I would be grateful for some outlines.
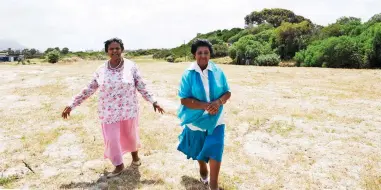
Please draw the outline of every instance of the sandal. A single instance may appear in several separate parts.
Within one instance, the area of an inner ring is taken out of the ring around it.
[[[107,178],[110,178],[115,177],[119,175],[123,172],[123,169],[117,173],[112,173],[114,172],[107,174]]]
[[[140,158],[138,161],[132,161],[132,165],[136,166],[140,166],[141,164]]]
[[[209,181],[208,182],[208,178],[204,179],[201,177],[200,178],[200,182],[204,184],[204,185],[208,185]]]

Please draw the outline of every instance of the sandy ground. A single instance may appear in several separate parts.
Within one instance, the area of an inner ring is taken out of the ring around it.
[[[226,106],[226,144],[221,173],[221,185],[227,189],[381,189],[381,70],[353,70],[310,68],[253,67],[221,65],[225,72],[232,90],[232,98]],[[196,163],[185,158],[176,148],[178,142],[177,137],[181,131],[176,114],[179,101],[176,95],[180,76],[190,63],[138,63],[150,89],[168,112],[164,115],[155,114],[151,106],[140,97],[140,130],[143,147],[139,153],[144,164],[138,168],[130,167],[119,177],[112,179],[104,179],[103,174],[113,168],[110,162],[103,159],[103,141],[99,122],[96,115],[97,95],[92,96],[80,107],[73,112],[69,120],[60,119],[61,111],[71,98],[83,88],[91,78],[93,72],[101,62],[82,62],[65,65],[0,65],[0,123],[0,188],[64,189],[207,189],[198,182],[198,171]],[[128,166],[131,161],[131,157],[125,154],[125,161]]]

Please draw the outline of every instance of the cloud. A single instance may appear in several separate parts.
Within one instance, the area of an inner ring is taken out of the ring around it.
[[[3,22],[0,32],[0,38],[15,40],[28,47],[44,50],[48,47],[67,47],[74,50],[101,49],[105,40],[112,37],[118,37],[122,38],[128,49],[147,48],[166,48],[175,47],[191,39],[198,33],[204,33],[219,29],[227,29],[244,26],[244,16],[255,10],[259,11],[264,8],[284,8],[289,9],[300,15],[310,18],[313,22],[323,25],[334,22],[338,18],[342,16],[355,16],[366,20],[380,11],[381,1],[377,0],[339,0],[333,1],[323,0],[319,1],[285,0],[239,0],[235,1],[227,0],[210,0],[206,1],[200,0],[187,1],[183,0],[113,0],[109,1],[101,0],[56,0],[52,1],[44,0],[17,0],[1,2],[0,13]]]

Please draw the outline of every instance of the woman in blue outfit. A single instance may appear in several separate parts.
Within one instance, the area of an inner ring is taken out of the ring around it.
[[[187,157],[198,161],[200,168],[201,181],[205,184],[209,183],[209,187],[213,190],[218,189],[218,177],[220,169],[224,147],[224,134],[225,130],[224,113],[224,105],[230,97],[231,93],[224,72],[214,63],[208,60],[213,52],[212,45],[208,40],[198,39],[193,42],[191,49],[191,53],[195,56],[196,62],[192,63],[188,69],[184,73],[180,82],[179,95],[181,99],[181,105],[178,111],[178,116],[181,120],[181,124],[184,128],[179,138],[178,150],[184,153]],[[208,170],[207,163],[209,163],[210,171],[210,182],[208,179]]]

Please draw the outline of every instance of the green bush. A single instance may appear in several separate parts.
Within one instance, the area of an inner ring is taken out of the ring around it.
[[[360,68],[362,63],[362,58],[359,44],[357,43],[355,39],[347,36],[342,36],[340,37],[332,37],[325,40],[315,42],[311,45],[304,51],[298,52],[294,58],[298,63],[301,63],[301,66],[314,67],[323,67],[324,63],[324,67],[335,68]]]
[[[264,9],[261,11],[255,11],[245,17],[245,24],[248,25],[255,25],[264,23],[268,23],[276,27],[280,26],[283,22],[298,23],[305,21],[311,22],[310,20],[303,17],[304,16],[297,15],[293,12],[289,10],[285,9],[277,8],[274,8],[270,9]]]
[[[381,13],[379,13],[375,15],[368,20],[365,24],[369,26],[377,23],[381,23]]]
[[[155,59],[164,59],[172,55],[172,52],[169,50],[165,49],[160,51],[159,51],[154,54],[153,57]]]
[[[296,66],[299,66],[297,67],[302,66],[300,65],[304,63],[305,55],[305,50],[303,50],[301,51],[296,53],[296,54],[294,58],[294,59],[296,62]]]
[[[256,58],[254,62],[256,64],[254,65],[263,66],[278,66],[281,60],[280,61],[280,56],[276,54],[272,53],[274,54],[260,55]]]
[[[141,56],[152,55],[162,50],[158,49],[139,49],[137,50],[126,50],[125,52],[128,57],[134,57]]]
[[[233,28],[230,30],[224,30],[222,31],[222,35],[221,37],[224,42],[228,42],[228,39],[235,35],[244,29],[238,28]]]
[[[208,37],[208,41],[212,44],[215,45],[219,44],[223,44],[223,40],[218,38],[217,36],[213,36],[209,38]]]
[[[237,56],[237,48],[233,46],[229,48],[228,53],[229,57],[233,60],[235,60]]]
[[[62,49],[61,52],[61,53],[65,55],[69,53],[69,49],[66,47]]]
[[[173,61],[176,63],[183,62],[185,62],[185,58],[183,57],[181,58],[177,58]]]
[[[57,50],[53,50],[47,53],[47,59],[49,63],[57,63],[59,61],[60,57],[60,52]]]
[[[302,21],[304,22],[294,24],[285,22],[279,27],[275,29],[275,33],[272,44],[274,49],[277,49],[277,53],[282,57],[280,58],[287,60],[293,58],[297,52],[307,47],[309,40],[310,35],[312,31],[312,24],[307,21]]]
[[[173,56],[168,56],[168,58],[167,56],[165,60],[168,62],[172,62],[173,63],[175,59],[174,58]]]
[[[228,43],[231,43],[232,44],[236,42],[241,38],[245,36],[249,35],[249,30],[246,29],[241,31],[240,32],[233,36],[228,39]]]
[[[239,39],[239,41],[233,44],[229,51],[229,56],[234,60],[236,64],[245,64],[248,60],[250,63],[248,64],[252,64],[256,57],[260,55],[270,54],[273,53],[269,43],[263,42],[255,41],[255,36],[253,35],[248,35]]]
[[[217,45],[213,45],[214,54],[213,57],[224,57],[228,55],[229,51],[229,49],[227,45],[225,44],[215,44]]]
[[[229,38],[230,38],[238,33],[244,29],[238,28],[233,28],[229,30],[228,29],[212,31],[205,34],[198,33],[196,37],[191,40],[188,44],[188,45],[192,44],[190,43],[197,38],[204,39],[208,39],[210,40],[212,44],[216,44],[224,42],[227,42]],[[215,39],[217,42],[218,43],[213,42]]]
[[[172,49],[169,51],[173,54],[171,55],[175,58],[188,56],[186,57],[193,57],[193,55],[191,53],[191,46],[186,44],[184,44],[180,46]]]
[[[260,25],[253,27],[245,29],[239,32],[235,35],[231,37],[227,40],[228,43],[232,43],[231,44],[236,42],[241,38],[248,35],[256,35],[262,32],[269,30],[273,30],[273,26],[269,24],[260,24]]]
[[[260,55],[261,55],[262,51],[261,48],[262,50],[261,44],[257,42],[258,43],[255,43],[246,47],[246,50],[244,56],[248,58],[254,59]]]
[[[270,30],[263,31],[255,35],[254,36],[254,40],[257,41],[264,43],[267,43],[271,41],[271,39],[275,37],[275,30],[273,29],[268,29]]]
[[[255,35],[265,31],[274,29],[274,28],[271,24],[267,23],[262,23],[264,24],[261,24],[255,27],[252,27],[248,28],[249,34],[251,34]]]
[[[361,68],[381,68],[381,23],[376,23],[367,28],[361,35],[357,37],[358,43],[361,44],[361,52],[363,56],[363,62]]]

